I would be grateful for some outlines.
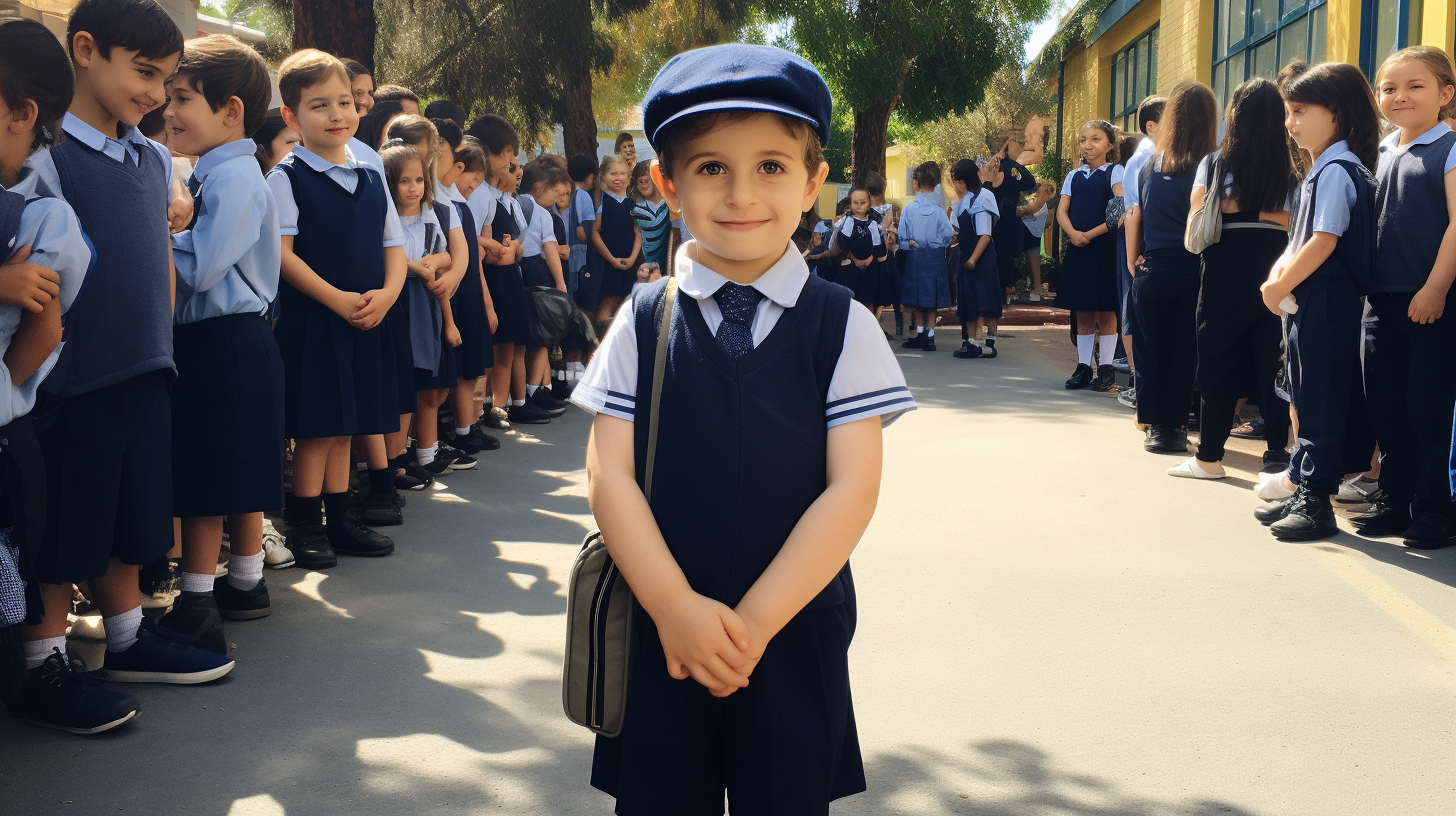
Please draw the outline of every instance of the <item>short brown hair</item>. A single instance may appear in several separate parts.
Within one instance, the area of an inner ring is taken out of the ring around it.
[[[267,114],[272,95],[272,86],[267,67],[261,56],[252,48],[230,35],[215,34],[187,40],[176,74],[171,81],[184,80],[204,98],[214,112],[219,111],[231,97],[238,96],[244,107],[243,128],[245,134],[251,134],[261,126]]]
[[[1431,72],[1439,86],[1456,86],[1456,69],[1450,56],[1443,50],[1437,47],[1428,45],[1416,45],[1399,50],[1387,58],[1382,64],[1376,76],[1376,85],[1378,86],[1385,71],[1390,67],[1401,62],[1412,61],[1420,62]],[[1442,120],[1456,117],[1456,94],[1453,99],[1439,110],[1438,119]]]
[[[460,147],[453,152],[454,161],[462,164],[465,172],[475,172],[486,173],[487,165],[485,151],[478,142],[468,136],[462,143]]]
[[[771,115],[788,134],[805,140],[804,163],[811,177],[825,160],[816,130],[800,119],[774,113],[765,114],[757,111],[722,111],[693,116],[668,125],[659,137],[657,150],[659,164],[663,177],[672,178],[673,153],[681,149],[683,142],[703,136],[718,126],[745,120],[758,115]]]
[[[279,67],[278,82],[281,99],[284,105],[293,110],[299,104],[304,90],[320,83],[332,76],[340,78],[347,85],[351,82],[347,70],[339,59],[325,52],[314,49],[304,49],[291,54]]]

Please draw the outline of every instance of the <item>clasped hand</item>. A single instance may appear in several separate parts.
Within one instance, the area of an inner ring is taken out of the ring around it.
[[[0,303],[17,306],[34,313],[40,313],[60,292],[60,275],[52,269],[28,262],[31,246],[25,245],[16,250],[4,263],[0,271]]]
[[[669,675],[678,680],[693,678],[717,697],[727,697],[738,689],[747,687],[750,675],[762,657],[767,640],[756,633],[754,627],[727,606],[691,591],[686,591],[667,605],[656,622],[665,657]]]

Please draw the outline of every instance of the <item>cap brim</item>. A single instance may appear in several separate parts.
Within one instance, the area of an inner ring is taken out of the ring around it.
[[[775,113],[792,117],[804,121],[817,131],[821,124],[817,119],[801,110],[775,100],[759,98],[722,98],[694,105],[676,113],[662,122],[649,136],[654,143],[658,134],[669,125],[686,117],[715,112],[738,111],[750,111]]]

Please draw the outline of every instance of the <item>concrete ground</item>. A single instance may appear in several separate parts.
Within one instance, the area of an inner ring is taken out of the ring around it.
[[[854,558],[861,617],[851,658],[857,713],[870,790],[836,804],[832,813],[1002,816],[1451,814],[1456,800],[1456,551],[1418,552],[1345,532],[1325,543],[1277,543],[1250,516],[1256,458],[1231,452],[1232,479],[1210,483],[1174,480],[1162,472],[1177,459],[1143,453],[1129,413],[1109,395],[1062,390],[1070,365],[1066,328],[1005,330],[997,361],[955,361],[952,330],[942,331],[940,352],[899,356],[921,408],[887,430],[884,482],[879,512]],[[146,711],[139,721],[96,738],[78,738],[0,718],[0,814],[323,815],[372,814],[606,814],[612,801],[587,786],[592,739],[561,715],[559,686],[566,572],[590,520],[581,466],[589,418],[574,408],[552,425],[509,436],[477,471],[450,475],[430,494],[413,494],[391,559],[345,561],[329,572],[269,571],[274,615],[228,626],[239,667],[225,680],[203,687],[132,686]]]

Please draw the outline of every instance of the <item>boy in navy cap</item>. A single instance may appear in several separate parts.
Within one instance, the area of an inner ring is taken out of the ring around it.
[[[811,275],[789,238],[817,197],[828,170],[821,152],[829,134],[830,96],[812,65],[778,48],[733,44],[690,51],[672,58],[653,81],[644,104],[644,129],[658,156],[653,179],[695,238],[676,253],[676,275],[640,289],[621,312],[572,397],[596,416],[588,449],[589,498],[613,557],[645,612],[635,619],[640,644],[621,737],[598,739],[591,784],[617,797],[617,814],[722,814],[725,788],[733,813],[827,815],[829,801],[865,790],[849,687],[847,653],[855,623],[854,589],[847,561],[873,515],[881,472],[881,427],[916,406],[875,319],[846,289]],[[645,472],[654,358],[658,342],[667,343],[650,503],[638,477]],[[672,308],[669,332],[657,336],[663,308]]]

